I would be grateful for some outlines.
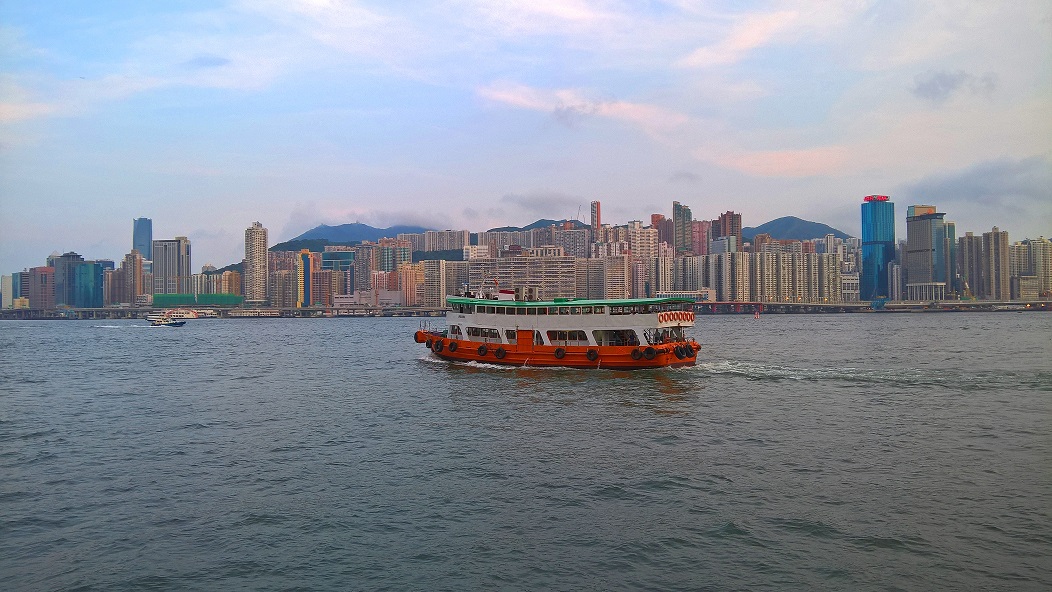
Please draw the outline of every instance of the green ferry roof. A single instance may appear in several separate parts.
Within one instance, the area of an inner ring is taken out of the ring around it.
[[[526,301],[483,299],[465,297],[449,296],[446,301],[450,304],[469,304],[493,306],[521,307],[562,306],[623,306],[646,305],[670,303],[695,303],[695,299],[683,297],[649,298],[623,299],[565,299],[561,298],[550,301]]]

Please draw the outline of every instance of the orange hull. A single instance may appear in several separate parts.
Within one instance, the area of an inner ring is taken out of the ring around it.
[[[626,370],[689,366],[694,365],[700,345],[693,341],[652,346],[553,346],[525,344],[521,347],[515,344],[482,343],[475,341],[451,339],[435,333],[417,331],[414,337],[417,342],[423,344],[439,357],[450,361],[475,362],[514,366],[547,367],[563,367],[587,369],[619,369]]]

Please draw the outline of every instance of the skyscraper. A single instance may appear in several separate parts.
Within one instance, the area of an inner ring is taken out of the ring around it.
[[[600,240],[601,218],[601,206],[599,201],[591,201],[591,215],[590,219],[591,225],[591,242],[595,242]]]
[[[148,218],[138,218],[133,221],[133,240],[132,249],[138,251],[146,261],[152,260],[152,219]]]
[[[193,274],[191,263],[191,248],[189,239],[183,236],[172,239],[152,241],[151,248],[153,255],[153,294],[163,294],[189,293]]]
[[[673,243],[676,255],[678,255],[688,252],[693,252],[692,231],[692,223],[691,211],[689,207],[681,204],[677,201],[673,201]]]
[[[268,231],[257,220],[245,232],[244,294],[246,302],[258,305],[266,302],[268,295]]]
[[[907,298],[911,300],[941,300],[946,297],[948,288],[952,290],[956,272],[951,266],[954,260],[953,250],[957,247],[953,239],[953,227],[948,228],[944,220],[945,214],[937,212],[935,206],[927,205],[908,206],[907,217],[907,238],[905,256],[905,272],[907,288]]]
[[[864,202],[861,207],[862,227],[862,271],[860,277],[860,299],[871,300],[888,297],[890,293],[888,282],[888,265],[895,259],[895,240],[894,203],[889,200],[888,196],[871,195],[864,198]]]

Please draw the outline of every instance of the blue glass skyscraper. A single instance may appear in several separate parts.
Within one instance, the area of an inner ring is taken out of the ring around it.
[[[140,253],[145,260],[152,261],[152,219],[148,218],[138,218],[133,221],[133,243],[132,248]]]
[[[895,230],[894,205],[887,196],[872,195],[865,197],[861,208],[862,230],[862,271],[860,277],[860,299],[871,300],[888,297],[890,293],[888,283],[888,267],[895,259]]]

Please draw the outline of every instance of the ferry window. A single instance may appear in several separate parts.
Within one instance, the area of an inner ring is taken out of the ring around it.
[[[602,306],[595,306],[594,309],[595,314],[604,314],[604,307]]]
[[[478,328],[476,327],[467,327],[467,335],[470,337],[476,337],[480,336],[480,332]]]
[[[451,335],[462,335],[461,329],[460,326],[456,325],[450,325],[450,326],[449,330]]]
[[[527,309],[522,307],[520,307],[516,309],[516,314],[519,315],[525,315]]]
[[[488,337],[498,340],[500,339],[499,331],[496,329],[488,329]]]
[[[592,314],[592,307],[588,306],[586,306],[581,308],[582,314]]]
[[[559,314],[562,315],[566,315],[570,313],[569,307],[560,307],[559,310]]]
[[[535,345],[544,345],[543,337],[541,332],[539,331],[535,331],[534,339]]]
[[[623,314],[623,308],[619,306],[612,306],[610,310],[610,314],[615,315]]]
[[[570,309],[571,314],[576,315],[580,315],[581,313],[581,307],[571,307],[571,311]]]
[[[548,314],[553,315],[557,315],[558,313],[558,307],[548,307]]]
[[[536,315],[537,313],[537,309],[532,307],[530,308],[526,308],[526,313],[524,314],[531,315]]]
[[[508,343],[512,344],[516,343],[517,334],[515,330],[506,330],[505,333]]]
[[[540,307],[536,309],[536,314],[541,315],[547,315],[549,310],[545,307]]]

